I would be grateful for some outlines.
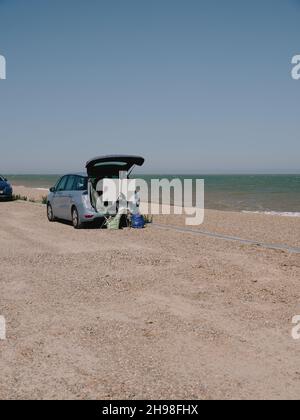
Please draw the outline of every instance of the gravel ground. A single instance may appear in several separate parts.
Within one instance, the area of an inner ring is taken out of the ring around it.
[[[291,339],[292,317],[300,312],[300,255],[277,251],[174,231],[156,229],[111,231],[92,229],[77,231],[67,224],[47,222],[45,215],[45,207],[37,204],[15,202],[0,204],[0,315],[6,316],[7,340],[0,342],[0,399],[136,399],[143,398],[172,399],[176,398],[201,399],[300,398],[300,342]],[[300,219],[209,211],[204,228],[212,231],[299,247]],[[159,222],[182,225],[182,218],[159,218]]]

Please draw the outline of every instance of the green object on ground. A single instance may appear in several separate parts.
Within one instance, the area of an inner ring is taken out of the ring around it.
[[[107,229],[114,230],[118,230],[120,226],[120,215],[116,215],[115,217],[112,217],[107,220],[106,225]]]

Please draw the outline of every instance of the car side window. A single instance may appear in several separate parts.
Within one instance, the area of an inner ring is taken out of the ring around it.
[[[69,177],[65,176],[58,182],[56,189],[56,191],[64,191],[65,189],[66,183],[68,178]]]
[[[87,188],[87,179],[85,177],[77,176],[75,180],[74,190],[79,191],[85,191]]]
[[[75,181],[76,177],[72,175],[70,177],[69,175],[66,183],[65,190],[66,191],[71,191],[75,190]]]

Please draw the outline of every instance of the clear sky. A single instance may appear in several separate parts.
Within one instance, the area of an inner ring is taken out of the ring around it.
[[[0,173],[60,173],[72,170],[81,170],[87,160],[95,155],[121,153],[144,155],[147,161],[143,172],[175,173],[192,172],[300,172],[300,82],[291,78],[291,58],[300,52],[300,0],[72,0],[0,0],[0,54],[5,56],[7,61],[7,80],[0,80]]]

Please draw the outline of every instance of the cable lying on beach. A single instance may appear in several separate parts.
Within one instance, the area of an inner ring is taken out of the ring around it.
[[[166,225],[154,223],[151,223],[153,227],[161,229],[172,230],[180,232],[190,233],[224,240],[231,241],[239,242],[243,244],[251,245],[255,245],[264,248],[269,249],[286,251],[290,253],[295,253],[300,254],[300,248],[295,247],[291,247],[287,245],[263,243],[258,241],[245,239],[233,236],[231,236],[195,229],[184,227],[179,227],[170,225]]]

